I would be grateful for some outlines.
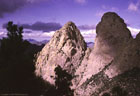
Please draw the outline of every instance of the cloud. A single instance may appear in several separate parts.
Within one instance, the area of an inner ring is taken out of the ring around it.
[[[128,10],[131,11],[138,11],[138,6],[132,3],[128,6]]]
[[[91,25],[81,25],[77,27],[81,30],[88,30],[95,29],[97,27],[94,25],[89,26]]]
[[[99,10],[101,11],[98,11],[95,15],[98,17],[102,17],[105,12],[106,11]]]
[[[35,22],[35,23],[31,25],[27,24],[24,24],[20,25],[24,27],[22,28],[29,29],[39,31],[47,32],[51,31],[55,31],[61,28],[62,27],[60,23],[51,22],[47,23],[41,22]]]
[[[27,31],[23,33],[24,39],[34,39],[39,41],[46,40],[50,40],[53,35],[54,35],[55,31],[46,32],[42,32],[39,30],[32,31],[31,29],[24,29],[24,31]],[[82,28],[84,29],[80,29],[80,31],[86,42],[94,42],[94,41],[96,37],[96,29],[92,29],[88,28],[90,29],[86,28]],[[140,32],[140,29],[136,28],[135,28],[128,26],[128,28],[131,32],[132,35],[135,39],[136,35]],[[0,38],[5,37],[7,33],[5,32],[7,32],[6,29],[0,29]]]
[[[24,33],[24,37],[28,38],[26,37],[34,39],[36,40],[36,39],[40,40],[44,40],[48,39],[46,40],[52,39],[50,38],[54,35],[55,31],[52,31],[48,33],[49,32],[44,32],[44,33],[37,31],[39,32],[35,32],[38,34],[34,34],[34,32],[32,33],[26,34],[28,33]],[[80,31],[86,42],[94,42],[94,41],[96,37],[96,29],[93,29],[89,30],[80,30]],[[131,27],[128,27],[128,28],[131,32],[132,35],[135,39],[136,35],[140,32],[140,29],[135,28]]]
[[[81,34],[85,37],[87,38],[91,38],[96,36],[96,30],[95,29],[93,30],[81,30]]]
[[[115,7],[111,7],[104,5],[103,5],[100,7],[104,10],[117,11],[119,11],[119,9]]]
[[[131,32],[132,35],[135,39],[136,35],[140,32],[140,29],[135,28],[131,27],[128,27],[128,28]]]
[[[7,33],[5,31],[7,30],[3,29],[0,29],[0,39],[3,39],[1,38],[6,37]]]
[[[140,0],[137,1],[139,2],[135,3],[131,2],[128,7],[129,12],[130,11],[134,11],[135,12],[139,10],[140,2]]]
[[[39,41],[46,40],[50,40],[53,35],[54,35],[55,31],[50,31],[49,33],[47,32],[41,33],[43,32],[37,31],[36,32],[28,33],[24,33],[24,38],[27,39],[34,39]],[[96,37],[96,29],[91,29],[93,30],[80,30],[80,31],[86,42],[94,42],[94,41]],[[131,32],[132,35],[135,39],[136,35],[140,32],[140,29],[135,28],[131,27],[128,27],[128,28]],[[3,34],[2,32],[1,34]]]
[[[42,1],[49,1],[47,0],[0,0],[0,18],[4,17],[4,14],[7,13],[12,13],[24,6],[24,5],[29,4],[30,4]]]
[[[5,36],[5,32],[0,32],[0,38],[4,37]]]
[[[34,39],[38,41],[46,40],[50,40],[53,35],[54,35],[55,31],[50,31],[49,33],[47,32],[43,32],[45,33],[38,31],[30,33],[23,33],[24,37],[24,39]],[[80,30],[82,35],[84,38],[86,42],[93,42],[96,36],[96,32],[95,31],[97,30],[93,29],[95,30]]]
[[[100,9],[100,10],[97,11],[95,15],[95,16],[100,17],[102,17],[105,12],[110,12],[108,11],[117,12],[119,11],[119,9],[115,7],[105,6],[107,5],[102,5]]]
[[[26,33],[32,33],[29,31],[33,31],[31,30],[35,31],[39,31],[46,32],[55,31],[61,28],[62,27],[60,23],[52,22],[47,23],[41,22],[34,22],[36,23],[29,25],[31,24],[20,24],[21,27],[22,25],[24,29],[31,29],[26,31],[28,32]],[[6,28],[6,24],[7,26],[6,22],[4,25],[3,23],[3,28]]]
[[[87,0],[75,0],[77,3],[82,4],[86,3]]]
[[[30,1],[27,0],[0,0],[0,17],[4,17],[2,16],[6,13],[11,13],[15,11],[26,4],[26,3]]]
[[[49,33],[47,32],[43,32],[45,33],[38,31],[34,32],[28,33],[23,33],[24,39],[34,39],[38,41],[46,40],[50,40],[53,35],[55,32],[56,31],[50,31]]]

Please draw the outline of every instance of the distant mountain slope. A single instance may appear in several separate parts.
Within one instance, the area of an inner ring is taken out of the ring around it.
[[[32,44],[40,45],[45,44],[49,42],[49,40],[37,41],[33,39],[25,39],[28,41]]]
[[[94,46],[94,42],[85,42],[87,43],[87,47],[92,48]]]

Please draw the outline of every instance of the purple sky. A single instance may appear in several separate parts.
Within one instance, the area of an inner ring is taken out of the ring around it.
[[[134,36],[137,34],[140,28],[140,0],[0,0],[0,37],[1,37],[5,34],[5,30],[2,28],[3,24],[4,24],[11,20],[12,21],[17,24],[22,25],[23,25],[25,29],[24,38],[30,38],[38,40],[41,40],[48,39],[53,35],[54,31],[60,28],[68,21],[72,21],[78,26],[81,31],[81,32],[87,41],[92,41],[94,38],[96,34],[95,33],[95,28],[96,24],[100,21],[101,17],[105,12],[112,11],[118,13],[125,21],[128,24],[129,28]]]

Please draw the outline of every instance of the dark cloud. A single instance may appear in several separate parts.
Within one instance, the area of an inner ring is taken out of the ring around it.
[[[46,32],[55,31],[61,28],[62,27],[60,23],[52,22],[47,23],[41,22],[34,22],[36,23],[29,25],[31,24],[22,24],[18,25],[21,26],[25,29],[31,29],[29,30],[39,31]],[[4,25],[3,23],[3,28],[6,28],[7,23],[5,23]],[[30,31],[25,32],[28,33],[30,33]]]
[[[19,9],[25,5],[28,4],[32,4],[38,2],[45,1],[49,1],[47,0],[0,0],[0,18],[2,18],[3,17],[5,13],[12,13]]]
[[[15,11],[21,7],[22,7],[27,3],[31,1],[28,0],[0,0],[0,17],[2,18],[5,13],[11,13]]]
[[[32,33],[32,31],[24,31],[24,33]]]
[[[27,24],[24,24],[20,25],[24,27],[22,28],[29,29],[39,31],[47,32],[51,31],[55,31],[61,28],[62,27],[60,23],[52,22],[47,23],[41,22],[37,22],[31,25]]]
[[[97,27],[94,25],[89,26],[91,25],[81,25],[77,27],[82,30],[88,30],[95,29]]]

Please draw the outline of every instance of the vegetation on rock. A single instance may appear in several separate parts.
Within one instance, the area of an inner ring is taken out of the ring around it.
[[[55,84],[57,92],[57,96],[73,96],[73,91],[70,87],[72,84],[71,79],[72,81],[72,75],[71,75],[67,72],[65,71],[67,70],[64,70],[59,66],[55,68],[55,70],[56,78],[54,79],[56,79]]]

